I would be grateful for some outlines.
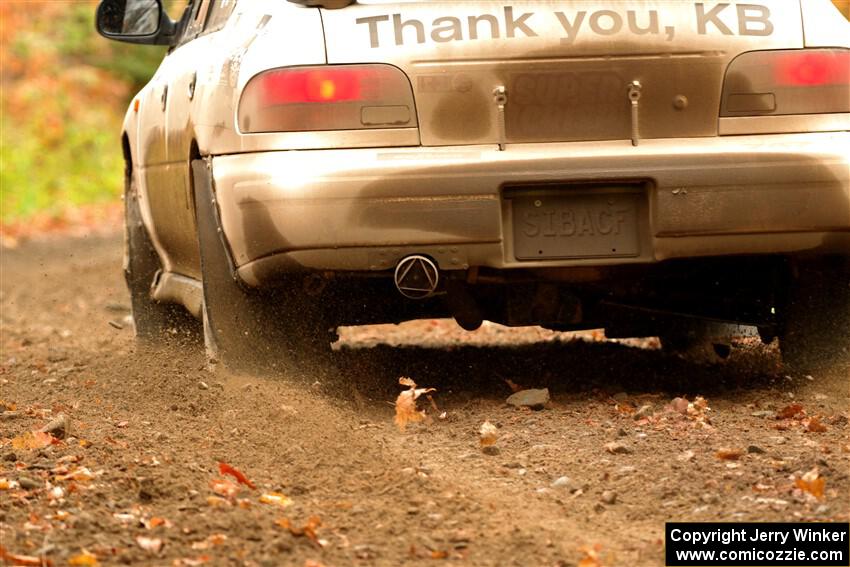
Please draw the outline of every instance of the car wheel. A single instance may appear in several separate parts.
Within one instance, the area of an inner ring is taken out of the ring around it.
[[[192,164],[194,178],[197,222],[201,261],[204,299],[203,312],[204,334],[208,355],[231,370],[247,372],[267,372],[311,369],[327,362],[331,352],[330,344],[333,339],[333,326],[329,322],[327,306],[304,293],[299,279],[282,280],[280,285],[268,290],[256,290],[245,287],[233,271],[228,248],[219,229],[218,213],[207,165],[203,160],[195,160]]]
[[[790,286],[784,318],[784,328],[780,336],[780,346],[784,362],[796,371],[812,372],[829,368],[837,364],[850,364],[850,259],[841,257],[831,257],[821,261],[801,264],[797,274]]]
[[[165,341],[196,340],[199,336],[199,323],[180,305],[159,302],[152,298],[151,293],[152,284],[161,268],[160,260],[142,219],[138,195],[134,180],[127,181],[124,199],[125,211],[125,278],[131,301],[131,311],[136,337],[143,342],[158,343]]]

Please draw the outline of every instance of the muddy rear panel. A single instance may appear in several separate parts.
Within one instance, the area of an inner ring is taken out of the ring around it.
[[[727,64],[743,51],[803,47],[802,27],[799,3],[786,0],[766,0],[751,4],[670,1],[664,2],[628,1],[605,4],[578,0],[562,2],[376,2],[322,11],[329,63],[389,62],[400,67],[411,77],[423,145],[628,139],[632,134],[632,114],[635,110],[641,138],[716,136],[723,78]],[[634,110],[630,96],[640,98]]]

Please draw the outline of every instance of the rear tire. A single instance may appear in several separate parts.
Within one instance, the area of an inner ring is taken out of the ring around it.
[[[270,290],[256,290],[245,287],[232,269],[229,249],[219,229],[218,212],[208,166],[203,160],[194,160],[192,164],[194,180],[197,221],[203,279],[204,306],[203,313],[205,342],[208,354],[229,369],[242,372],[260,372],[313,369],[326,362],[331,353],[330,343],[333,337],[326,306],[303,293],[299,278],[291,278]]]
[[[167,341],[196,340],[199,336],[199,323],[180,305],[158,302],[152,298],[151,291],[153,283],[162,266],[158,255],[142,219],[138,195],[132,176],[128,177],[124,198],[125,212],[125,278],[131,301],[131,312],[136,336],[140,341],[155,344]]]
[[[801,372],[814,372],[850,362],[850,259],[843,257],[830,257],[814,262],[800,263],[798,273],[790,285],[784,316],[784,328],[780,336],[780,346],[784,362],[792,369]]]

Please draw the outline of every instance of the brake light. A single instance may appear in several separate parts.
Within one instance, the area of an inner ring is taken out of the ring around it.
[[[339,69],[330,70],[318,69],[298,69],[294,70],[281,70],[269,72],[261,78],[265,105],[304,103],[326,103],[356,100],[360,98],[360,83],[364,74],[362,70]]]
[[[406,75],[395,66],[376,65],[315,66],[273,69],[256,75],[245,85],[239,105],[238,120],[240,131],[252,133],[269,132],[338,130],[416,127],[412,89]]]
[[[801,51],[784,53],[776,60],[775,71],[776,82],[780,85],[793,86],[840,85],[850,83],[850,51],[826,50],[799,50]]]
[[[730,63],[725,76],[721,110],[721,117],[740,116],[841,113],[850,112],[850,50],[838,48],[788,50],[748,52],[740,55]]]

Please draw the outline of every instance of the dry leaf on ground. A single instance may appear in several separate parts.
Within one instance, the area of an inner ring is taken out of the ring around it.
[[[4,546],[0,545],[0,560],[11,565],[21,566],[44,567],[42,566],[51,567],[53,562],[46,558],[15,554],[9,552]]]
[[[579,548],[579,550],[583,555],[576,567],[604,567],[599,556],[599,552],[601,551],[601,546],[597,544],[593,546],[585,545]]]
[[[84,566],[93,567],[99,565],[98,557],[84,549],[82,552],[69,558],[68,563],[73,566]]]
[[[777,412],[777,419],[789,419],[793,418],[799,414],[803,413],[803,405],[796,403],[787,406]]]
[[[815,468],[806,473],[800,478],[795,479],[795,483],[796,487],[809,494],[818,500],[823,500],[824,496],[825,483],[825,479],[819,475],[819,470]]]
[[[745,453],[745,451],[738,449],[722,448],[717,451],[715,455],[718,459],[725,460],[739,460]]]
[[[151,538],[143,536],[137,536],[136,541],[140,548],[146,551],[153,553],[158,553],[162,549],[163,543],[161,539],[157,538]]]
[[[154,529],[161,526],[168,528],[172,527],[174,525],[168,519],[160,517],[152,517],[149,519],[141,518],[141,523],[148,529]]]
[[[227,535],[223,534],[213,534],[206,538],[205,540],[194,542],[191,546],[193,550],[205,550],[211,547],[222,545],[227,539]]]
[[[479,441],[481,447],[485,447],[495,445],[499,436],[498,429],[488,421],[485,421],[481,426],[479,432],[480,436]]]
[[[277,493],[271,492],[273,493],[264,493],[258,498],[261,503],[280,506],[285,507],[291,504],[293,502],[283,494]]]
[[[399,380],[399,385],[408,386],[409,389],[400,393],[395,403],[396,414],[394,420],[400,431],[404,431],[408,423],[422,421],[426,416],[425,411],[417,409],[416,401],[421,395],[436,391],[434,388],[417,388],[416,384],[412,379],[403,376]]]
[[[32,431],[26,433],[19,437],[12,439],[12,447],[15,449],[37,449],[46,447],[52,444],[59,443],[59,440],[49,433],[38,431]]]
[[[239,486],[235,483],[225,479],[212,479],[210,482],[210,487],[215,494],[230,499],[234,498],[239,491]]]
[[[224,498],[216,496],[207,496],[207,504],[212,507],[224,507],[230,505],[230,501]]]
[[[313,515],[308,518],[307,523],[300,528],[292,525],[291,521],[287,518],[281,518],[275,521],[275,524],[282,528],[287,529],[293,536],[300,537],[306,537],[317,546],[322,547],[327,543],[319,539],[316,530],[320,527],[322,523],[319,516]]]
[[[630,416],[634,414],[637,409],[632,405],[627,402],[622,402],[615,404],[615,410],[619,413],[623,415]]]
[[[827,426],[824,425],[817,416],[814,416],[805,421],[805,426],[807,431],[810,432],[822,433],[828,430]]]
[[[711,410],[706,399],[701,396],[696,396],[693,402],[689,402],[686,412],[686,416],[700,425],[711,428],[711,423],[708,414]]]
[[[239,483],[247,486],[252,489],[256,488],[254,484],[241,472],[235,468],[228,464],[224,462],[218,462],[220,475],[229,475],[234,477]]]

